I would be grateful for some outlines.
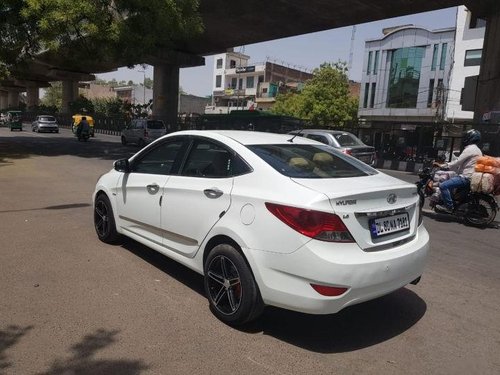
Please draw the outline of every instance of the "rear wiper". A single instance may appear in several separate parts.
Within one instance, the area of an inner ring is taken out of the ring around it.
[[[294,134],[292,138],[287,141],[293,143],[294,138],[297,136],[301,135],[301,134],[304,129],[299,130],[296,134]]]

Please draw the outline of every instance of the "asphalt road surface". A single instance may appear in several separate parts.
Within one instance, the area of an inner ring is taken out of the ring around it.
[[[316,317],[268,307],[261,319],[248,327],[237,329],[221,324],[209,311],[201,276],[131,240],[118,247],[99,242],[93,229],[91,195],[98,177],[112,168],[112,161],[138,151],[134,146],[122,146],[117,137],[98,134],[87,143],[78,142],[69,131],[62,129],[60,134],[37,134],[30,131],[14,132],[0,127],[0,374],[65,374],[328,374],[500,374],[500,231],[497,225],[482,230],[469,227],[443,216],[427,213],[424,222],[431,235],[431,253],[427,269],[419,285],[407,287],[379,299],[348,308],[334,315]],[[409,181],[415,181],[416,176],[400,172],[387,172]]]

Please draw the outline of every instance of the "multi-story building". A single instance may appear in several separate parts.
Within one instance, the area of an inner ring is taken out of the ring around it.
[[[213,94],[212,104],[206,107],[205,113],[225,114],[238,109],[269,109],[275,101],[277,93],[289,89],[300,89],[304,82],[313,77],[310,73],[300,70],[268,61],[261,63],[249,63],[250,57],[241,53],[232,51],[222,54],[214,55]]]
[[[486,22],[482,19],[474,17],[472,13],[464,6],[459,6],[457,12],[457,23],[454,53],[454,60],[446,104],[445,120],[451,122],[472,121],[474,112],[475,87],[467,88],[465,83],[467,78],[477,77],[479,74],[485,31]],[[472,97],[472,103],[468,107],[464,101],[464,97]]]
[[[473,17],[465,6],[457,7],[457,27],[435,30],[429,30],[412,25],[407,25],[385,29],[381,38],[366,41],[358,116],[368,122],[437,122],[444,121],[453,122],[470,121],[473,117],[472,110],[466,111],[461,107],[466,76],[478,76],[484,33],[484,21]]]
[[[366,46],[360,96],[359,117],[369,121],[433,121],[443,116],[443,110],[449,84],[454,52],[453,50],[455,29],[450,28],[431,31],[411,24],[399,27],[384,29],[383,37],[367,41]]]

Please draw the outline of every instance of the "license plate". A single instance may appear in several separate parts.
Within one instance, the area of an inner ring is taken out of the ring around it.
[[[370,230],[372,238],[376,238],[390,234],[410,229],[409,217],[408,213],[403,213],[401,214],[395,215],[387,217],[376,218],[369,221]]]

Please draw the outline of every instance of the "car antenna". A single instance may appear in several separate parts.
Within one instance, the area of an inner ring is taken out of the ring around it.
[[[287,141],[293,143],[294,138],[300,135],[304,129],[300,129],[296,134],[294,134],[292,138]]]

